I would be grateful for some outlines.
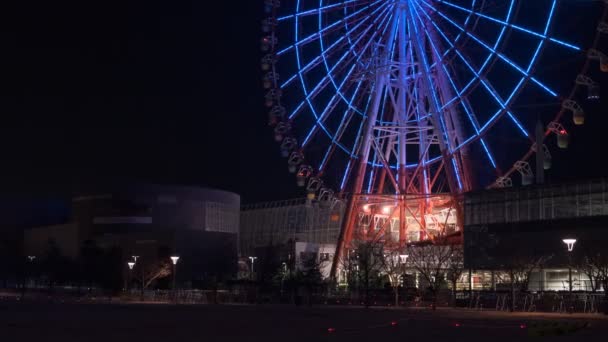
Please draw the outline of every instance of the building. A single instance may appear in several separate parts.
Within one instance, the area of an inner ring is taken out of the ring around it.
[[[62,224],[27,229],[24,234],[24,247],[26,255],[45,255],[51,242],[66,256],[74,259],[78,258],[85,243],[93,243],[102,248],[119,248],[125,260],[134,255],[139,256],[138,262],[154,262],[161,258],[168,258],[170,254],[180,255],[180,278],[188,281],[200,279],[211,269],[219,269],[216,264],[222,262],[226,269],[236,268],[238,244],[240,197],[234,193],[210,189],[176,186],[143,185],[110,186],[99,190],[81,192],[71,199],[71,213],[68,221]]]
[[[543,258],[542,268],[534,270],[530,278],[529,289],[534,290],[569,290],[569,268],[581,261],[584,256],[600,252],[605,253],[608,242],[608,180],[601,179],[582,182],[498,189],[469,193],[465,195],[464,208],[464,217],[465,267],[475,270],[488,270],[488,272],[477,272],[471,280],[474,288],[496,287],[496,279],[490,271],[504,269],[518,260],[529,262]],[[591,290],[591,283],[586,274],[573,267],[573,290]],[[577,239],[572,252],[568,252],[567,246],[562,240],[566,238]]]
[[[241,211],[240,244],[242,255],[250,255],[258,248],[272,245],[285,244],[289,242],[304,242],[320,244],[336,244],[340,230],[345,205],[340,201],[332,202],[312,201],[308,199],[295,199],[291,200],[256,204],[243,206]]]
[[[243,206],[241,213],[240,239],[241,257],[260,256],[260,260],[264,259],[269,248],[276,248],[279,258],[283,261],[295,260],[296,269],[301,266],[304,259],[314,256],[320,263],[323,275],[328,276],[335,251],[345,207],[344,203],[339,201],[328,202],[305,199],[295,199],[286,201],[272,202]]]

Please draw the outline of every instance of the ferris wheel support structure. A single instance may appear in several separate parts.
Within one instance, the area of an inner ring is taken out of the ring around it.
[[[570,135],[560,120],[569,111],[576,126],[585,123],[584,103],[575,100],[578,87],[588,87],[588,101],[599,99],[599,82],[588,66],[598,60],[601,72],[608,72],[608,57],[600,46],[607,27],[608,6],[601,12],[594,11],[608,0],[585,3],[560,0],[265,0],[265,11],[269,16],[263,23],[262,49],[266,54],[262,60],[263,80],[271,125],[291,173],[295,173],[297,185],[306,188],[308,201],[331,205],[339,201],[347,201],[331,273],[334,277],[340,258],[359,241],[381,241],[385,248],[402,248],[408,243],[427,242],[439,243],[462,241],[463,214],[462,194],[470,190],[513,186],[512,173],[520,173],[523,186],[539,181],[554,159],[545,142],[551,134],[556,134],[558,148],[567,148]],[[576,13],[569,10],[558,11],[559,4],[591,14],[602,13],[594,42],[588,51],[569,41],[581,39],[563,27]],[[564,88],[555,88],[556,79],[546,68],[560,52],[574,60],[584,54],[585,64],[571,93],[563,99]],[[560,108],[534,113],[525,101],[544,103]]]

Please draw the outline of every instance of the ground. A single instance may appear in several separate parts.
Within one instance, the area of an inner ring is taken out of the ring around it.
[[[403,309],[377,308],[371,309],[340,307],[244,306],[228,305],[223,306],[148,304],[135,305],[105,304],[70,304],[0,302],[0,341],[55,341],[70,342],[98,341],[111,342],[134,341],[288,341],[447,341],[518,341],[525,337],[543,334],[559,340],[600,339],[608,333],[608,319],[601,315],[516,314],[444,309],[439,309],[434,312],[429,309]]]

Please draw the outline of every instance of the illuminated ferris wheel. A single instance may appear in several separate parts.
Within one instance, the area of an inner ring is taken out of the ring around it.
[[[585,102],[599,98],[598,73],[608,71],[608,59],[600,47],[607,31],[605,1],[509,0],[267,0],[265,4],[264,37],[262,41],[265,100],[280,149],[299,185],[306,188],[310,199],[329,201],[338,198],[349,199],[336,256],[356,238],[380,238],[397,245],[459,234],[462,221],[460,194],[474,189],[511,186],[515,182],[525,185],[541,180],[545,169],[550,168],[555,139],[559,148],[568,147],[569,125],[583,125]]]

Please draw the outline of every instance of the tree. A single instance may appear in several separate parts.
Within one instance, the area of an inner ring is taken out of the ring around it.
[[[94,240],[87,240],[83,242],[80,253],[80,259],[81,275],[79,283],[83,282],[90,288],[99,282],[99,272],[103,265],[103,256],[104,252],[97,244]]]
[[[119,293],[122,287],[123,280],[122,275],[123,277],[123,259],[121,250],[117,247],[113,247],[103,251],[100,268],[98,269],[97,280],[98,285],[110,296]]]
[[[155,263],[144,264],[143,262],[139,261],[136,263],[136,267],[139,274],[136,278],[140,284],[141,298],[143,301],[144,293],[145,289],[149,287],[153,283],[157,280],[164,278],[172,274],[172,265],[170,261],[164,259]]]
[[[505,272],[509,279],[511,291],[511,305],[510,310],[512,313],[515,309],[517,292],[527,292],[531,273],[536,269],[540,269],[552,256],[537,256],[521,254],[514,254],[509,260],[509,262],[503,265],[504,273]]]
[[[451,246],[424,245],[426,246],[416,246],[408,248],[409,262],[422,276],[428,284],[428,290],[430,291],[432,298],[432,307],[434,311],[436,307],[437,295],[439,290],[444,283],[445,279],[444,275],[447,267],[452,256],[453,250]]]
[[[601,284],[602,273],[601,269],[597,267],[596,262],[597,264],[596,257],[591,257],[585,254],[577,263],[576,267],[582,271],[589,279],[590,285],[591,285],[591,289],[593,293],[597,292]]]
[[[346,283],[348,291],[352,294],[354,290],[359,291],[358,272],[358,264],[356,252],[355,250],[349,250],[348,253],[342,253],[339,260],[340,269],[342,273],[342,280]]]
[[[463,250],[461,246],[455,246],[451,245],[450,248],[450,256],[448,260],[446,265],[447,271],[446,277],[449,282],[450,280],[452,291],[452,306],[456,306],[456,298],[457,284],[461,277],[464,272],[464,255]]]
[[[399,250],[393,250],[384,253],[383,263],[382,266],[382,270],[387,276],[389,280],[391,286],[394,292],[394,299],[395,307],[399,306],[399,288],[401,284],[401,279],[404,273],[405,269],[406,256]]]
[[[47,278],[49,291],[52,292],[56,284],[65,283],[75,278],[73,271],[75,267],[74,262],[62,254],[54,239],[49,239],[46,251],[42,261],[42,269]]]
[[[300,268],[297,273],[297,279],[306,291],[307,299],[309,305],[312,305],[312,295],[318,292],[322,286],[323,282],[323,277],[321,271],[325,261],[319,260],[318,255],[315,253],[302,259]]]
[[[596,269],[597,275],[597,280],[602,286],[604,290],[605,297],[604,302],[604,313],[608,315],[608,253],[600,252],[596,254],[588,257],[589,264]]]
[[[370,305],[370,290],[372,285],[372,281],[377,278],[382,269],[384,250],[382,243],[377,240],[357,242],[355,246],[356,259],[355,264],[358,281],[363,287],[365,295],[365,306],[367,309]]]

